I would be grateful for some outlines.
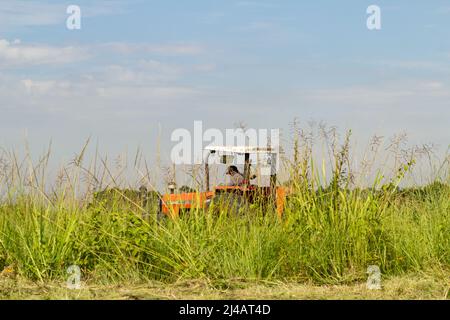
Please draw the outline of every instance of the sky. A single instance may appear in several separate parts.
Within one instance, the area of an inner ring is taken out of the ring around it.
[[[203,121],[204,128],[229,129],[242,120],[250,128],[279,128],[287,132],[294,118],[298,118],[301,124],[323,121],[344,130],[351,129],[362,144],[375,134],[385,136],[407,131],[411,143],[433,143],[445,149],[450,143],[450,2],[446,0],[421,1],[391,0],[304,1],[292,0],[220,0],[163,1],[141,0],[69,0],[2,0],[0,4],[0,145],[4,148],[21,148],[27,140],[33,152],[40,153],[52,141],[54,158],[67,159],[80,149],[89,136],[105,153],[115,154],[141,146],[147,154],[153,154],[160,144],[163,157],[167,158],[171,148],[170,135],[177,128],[193,129],[194,121]],[[382,30],[368,30],[366,8],[373,3],[381,8]],[[81,9],[81,30],[68,30],[66,25],[68,5],[78,5]]]

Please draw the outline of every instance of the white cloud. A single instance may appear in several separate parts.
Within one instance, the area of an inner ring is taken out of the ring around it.
[[[438,60],[434,61],[428,60],[380,60],[373,63],[371,63],[375,65],[381,67],[410,70],[424,71],[439,72],[443,72],[448,73],[450,70],[450,68],[447,62]]]
[[[42,0],[8,0],[2,2],[0,6],[0,29],[4,29],[22,27],[28,27],[43,26],[59,24],[63,24],[67,17],[66,8],[71,3],[63,3],[54,1]],[[82,11],[83,17],[91,17],[105,15],[119,14],[123,12],[128,1],[108,0],[97,0],[94,4],[82,5]]]
[[[96,91],[98,98],[105,99],[116,102],[121,101],[123,106],[129,105],[130,103],[139,101],[144,104],[134,105],[134,107],[139,108],[147,104],[148,107],[157,106],[166,106],[174,101],[182,101],[185,99],[191,98],[200,94],[200,91],[189,87],[177,86],[171,85],[173,86],[120,86],[98,87]],[[129,112],[133,113],[133,110],[129,107],[124,108]]]
[[[102,84],[107,83],[119,85],[126,85],[141,86],[156,85],[164,83],[164,84],[176,81],[181,77],[184,71],[180,66],[163,63],[155,60],[140,60],[134,67],[121,65],[118,64],[106,66],[94,74],[85,75],[85,78],[99,82],[96,84]]]
[[[4,39],[0,39],[0,68],[35,65],[56,64],[64,64],[84,60],[89,56],[87,51],[85,49],[71,46],[63,47],[59,47],[43,45],[23,45],[18,39],[13,42]]]
[[[0,108],[13,110],[17,113],[30,111],[46,113],[55,112],[61,115],[70,115],[92,114],[96,110],[106,108],[112,112],[133,113],[158,108],[162,112],[171,112],[172,108],[164,107],[192,102],[204,92],[195,86],[183,83],[184,79],[194,74],[200,74],[214,70],[216,65],[209,63],[181,63],[161,61],[149,56],[164,56],[169,61],[168,57],[172,56],[197,54],[204,49],[198,45],[188,45],[126,44],[128,43],[99,44],[77,47],[69,46],[61,47],[42,44],[25,44],[18,40],[0,40],[0,80],[0,94],[2,101]],[[34,75],[22,74],[32,66],[48,66],[58,65],[57,73]],[[67,72],[66,64],[91,59],[82,65],[80,69]],[[115,53],[134,56],[124,62],[124,57],[114,57]],[[118,63],[107,63],[103,61],[113,59]]]
[[[89,123],[91,129],[98,128],[103,129],[114,123],[130,127],[134,124],[152,120],[156,117],[177,116],[189,110],[193,110],[201,97],[205,95],[201,89],[193,87],[173,84],[143,85],[100,83],[93,81],[82,82],[61,80],[39,80],[27,78],[22,80],[14,79],[9,79],[5,82],[0,82],[0,95],[2,99],[0,106],[0,128],[6,126],[24,122],[29,123],[30,129],[37,128],[43,128],[40,122],[33,123],[32,118],[46,119],[50,121],[55,119],[72,125],[83,126]]]
[[[130,117],[137,114],[168,113],[174,112],[174,106],[184,106],[195,101],[200,96],[204,93],[202,89],[192,85],[180,84],[179,80],[193,72],[206,72],[152,60],[141,60],[131,66],[116,64],[97,67],[91,71],[85,70],[77,75],[51,77],[33,76],[24,77],[13,73],[6,73],[0,74],[0,95],[2,99],[1,110],[13,110],[17,114],[26,114],[32,110],[41,114],[56,114],[60,116],[80,117],[88,116],[99,119],[106,109],[109,117],[119,114]]]
[[[167,63],[152,59],[142,59],[135,62],[126,64],[114,64],[97,67],[97,71],[81,74],[83,80],[95,82],[95,85],[104,85],[105,83],[117,85],[146,86],[161,85],[166,85],[170,83],[176,83],[177,81],[194,74],[198,75],[214,71],[216,67],[215,64],[185,64]]]
[[[334,103],[338,105],[345,104],[376,104],[374,105],[390,103],[398,99],[410,97],[415,93],[413,91],[406,89],[391,90],[387,91],[379,88],[361,87],[351,87],[349,88],[338,88],[314,90],[310,92],[306,95],[306,98],[317,102],[328,103]]]
[[[142,54],[148,54],[150,53],[164,55],[195,55],[200,54],[204,52],[204,48],[201,46],[193,44],[178,44],[158,45],[142,43],[141,44],[137,43],[133,44],[129,43],[110,43],[99,46],[106,50],[111,51],[122,54],[133,54],[137,53]]]
[[[158,56],[174,56],[197,55],[205,51],[202,46],[190,44],[180,44],[166,45],[142,43],[138,44],[118,43],[110,43],[88,46],[53,46],[42,44],[24,44],[19,40],[9,41],[5,39],[0,39],[0,68],[17,67],[27,67],[33,65],[58,65],[71,63],[86,60],[90,58],[114,54],[147,56],[151,54]],[[151,59],[143,62],[141,66],[147,69],[158,69],[167,73],[176,73],[177,71],[167,65],[160,64]]]
[[[23,88],[24,88],[26,93],[30,95],[44,95],[48,94],[52,92],[61,92],[61,90],[67,90],[71,86],[69,82],[55,81],[48,80],[46,81],[38,81],[29,79],[20,80]]]
[[[25,27],[32,26],[40,26],[56,24],[64,20],[65,8],[63,4],[52,4],[41,1],[35,2],[19,0],[11,0],[7,1],[2,1],[2,5],[0,7],[0,25],[4,27],[19,26]]]
[[[216,70],[217,69],[217,65],[213,63],[207,63],[203,64],[195,65],[193,68],[193,70],[198,71],[207,72],[211,72]]]
[[[370,86],[354,86],[315,90],[306,91],[302,91],[301,96],[309,102],[329,105],[333,105],[338,108],[343,107],[355,107],[363,109],[366,107],[404,107],[413,106],[417,108],[422,102],[424,107],[426,102],[432,101],[440,104],[450,97],[450,87],[439,81],[404,81],[402,82]]]

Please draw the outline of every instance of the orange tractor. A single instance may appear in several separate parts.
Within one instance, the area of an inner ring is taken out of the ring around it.
[[[204,160],[205,172],[205,180],[206,190],[202,192],[175,193],[175,185],[169,186],[170,193],[162,196],[160,200],[158,218],[167,217],[176,218],[185,213],[191,210],[208,209],[212,203],[216,203],[223,209],[230,211],[230,213],[243,208],[247,205],[257,203],[265,206],[270,205],[275,208],[279,218],[283,214],[286,201],[287,190],[283,187],[277,185],[276,165],[277,157],[277,153],[274,148],[268,147],[241,147],[219,146],[219,147],[206,147],[207,154]],[[236,156],[244,156],[244,164],[243,181],[240,185],[234,186],[218,186],[210,187],[210,165],[209,161],[211,155],[219,155],[221,158],[221,163],[226,164],[229,160]],[[265,169],[270,177],[270,186],[259,186],[250,182],[255,179],[255,176],[251,176],[251,154],[256,154],[259,158],[263,155],[268,157],[267,166]]]

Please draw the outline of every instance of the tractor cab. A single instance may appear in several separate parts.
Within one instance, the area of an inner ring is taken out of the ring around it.
[[[252,176],[251,171],[251,155],[255,155],[259,158],[263,157],[265,161],[260,161],[265,163],[261,165],[261,170],[266,176],[270,176],[270,186],[275,188],[276,182],[276,177],[277,153],[273,147],[251,147],[245,146],[241,147],[227,146],[210,146],[205,149],[207,153],[204,161],[205,165],[205,179],[206,191],[210,191],[210,159],[212,155],[218,155],[220,159],[220,164],[229,165],[238,157],[243,157],[240,163],[244,165],[243,175],[243,182],[239,187],[251,187],[251,181],[257,176]]]
[[[205,172],[205,190],[201,192],[178,193],[174,192],[162,196],[160,206],[160,214],[166,215],[172,217],[178,217],[180,213],[195,209],[207,209],[212,202],[218,202],[224,198],[241,203],[260,203],[263,205],[271,204],[275,206],[279,216],[281,216],[284,210],[285,198],[285,190],[282,186],[277,186],[277,178],[276,171],[277,167],[278,153],[275,148],[269,147],[229,146],[210,146],[205,149],[204,168]],[[222,185],[211,186],[210,172],[211,162],[211,158],[219,156],[220,164],[225,165],[231,164],[240,158],[240,164],[243,165],[243,181],[241,184],[232,186]],[[251,160],[252,156],[264,160],[262,165],[258,164],[261,174],[269,178],[269,186],[260,186],[250,182],[257,177],[251,174],[252,165]]]

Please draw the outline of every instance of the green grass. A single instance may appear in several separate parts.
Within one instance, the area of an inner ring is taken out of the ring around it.
[[[323,183],[326,179],[316,171],[313,161],[297,160],[288,166],[292,177],[287,183],[292,189],[283,219],[279,219],[274,210],[252,206],[239,218],[231,217],[225,212],[215,214],[198,210],[175,220],[158,221],[155,202],[143,208],[130,191],[119,198],[105,196],[98,201],[79,197],[80,163],[75,166],[74,174],[65,178],[66,183],[54,187],[51,192],[42,185],[36,166],[22,172],[17,164],[0,175],[2,199],[0,203],[0,273],[0,281],[6,277],[11,277],[42,286],[53,283],[64,283],[68,277],[67,268],[72,265],[80,265],[83,281],[94,286],[119,286],[124,283],[131,287],[150,282],[170,286],[180,283],[200,281],[213,290],[227,290],[235,283],[271,283],[298,284],[313,288],[336,286],[364,286],[367,279],[367,268],[371,265],[379,266],[384,279],[394,279],[412,275],[416,278],[430,273],[439,278],[443,298],[447,297],[450,275],[450,189],[448,177],[440,178],[426,186],[399,189],[399,185],[412,163],[400,164],[395,176],[383,184],[378,177],[371,188],[350,187],[350,170],[345,170],[346,146],[336,153],[333,173],[328,183]],[[121,193],[118,187],[113,193]],[[31,175],[33,183],[27,182]]]
[[[357,191],[320,192],[296,191],[291,197],[283,219],[279,220],[274,212],[261,212],[257,208],[240,218],[232,218],[225,214],[217,216],[199,211],[177,220],[168,220],[162,223],[156,222],[156,212],[147,220],[141,219],[142,211],[132,206],[124,207],[83,206],[67,205],[63,202],[49,205],[24,196],[13,203],[0,205],[0,269],[13,265],[19,275],[25,278],[41,281],[65,279],[67,266],[80,265],[85,277],[108,282],[155,280],[168,283],[192,279],[207,279],[220,284],[231,279],[312,281],[317,284],[339,284],[365,280],[368,265],[379,265],[383,274],[391,276],[433,268],[448,270],[450,263],[450,188],[444,184],[421,199],[411,197],[398,199],[394,195],[387,201],[385,196]]]

